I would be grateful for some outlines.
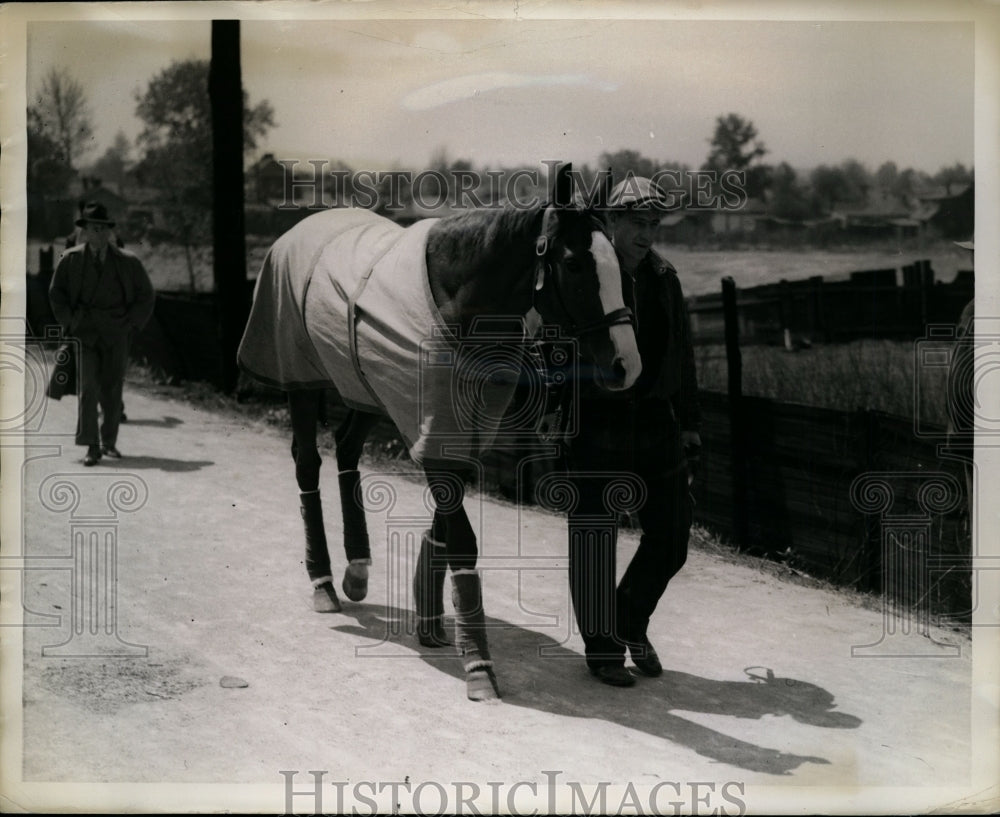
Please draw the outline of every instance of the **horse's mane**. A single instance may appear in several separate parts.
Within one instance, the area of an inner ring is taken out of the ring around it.
[[[472,264],[488,254],[499,253],[508,254],[513,250],[520,249],[526,252],[534,253],[534,241],[541,231],[542,213],[547,203],[535,204],[529,207],[518,207],[508,203],[501,208],[485,208],[473,209],[443,217],[433,229],[432,235],[435,241],[448,246],[454,261]],[[589,220],[580,238],[589,239]]]
[[[473,209],[443,217],[434,228],[435,238],[449,246],[454,261],[471,262],[493,252],[504,251],[532,240],[540,229],[542,205],[536,205],[529,208],[515,207],[509,204],[501,208],[485,208]]]

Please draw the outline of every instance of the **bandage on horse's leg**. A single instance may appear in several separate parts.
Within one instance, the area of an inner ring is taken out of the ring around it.
[[[293,431],[291,451],[295,466],[296,478],[300,492],[300,510],[304,525],[305,539],[305,563],[308,575],[313,585],[313,607],[316,612],[340,612],[341,605],[333,586],[331,565],[325,532],[319,484],[321,460],[316,441],[317,425],[320,407],[321,392],[313,390],[296,390],[288,392],[288,399]]]
[[[361,601],[367,596],[368,568],[371,563],[370,543],[360,485],[359,462],[368,433],[378,420],[379,416],[351,409],[335,433],[338,478],[343,524],[345,553],[348,563],[342,583],[342,590],[351,601]]]
[[[488,646],[479,572],[475,569],[478,553],[476,538],[463,506],[464,482],[455,472],[446,469],[426,468],[426,475],[436,506],[432,531],[433,539],[445,541],[448,564],[452,572],[453,591],[452,596],[456,616],[455,621],[456,643],[465,673],[468,699],[475,701],[499,700],[500,694]],[[424,592],[432,592],[428,587]]]

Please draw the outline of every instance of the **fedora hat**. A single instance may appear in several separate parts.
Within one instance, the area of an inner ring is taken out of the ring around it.
[[[106,207],[102,204],[95,201],[85,203],[79,217],[75,222],[76,226],[84,226],[88,223],[99,224],[103,224],[109,227],[115,226],[115,221],[110,218]]]

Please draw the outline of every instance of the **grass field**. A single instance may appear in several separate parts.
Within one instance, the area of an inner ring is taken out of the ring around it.
[[[906,418],[919,416],[922,423],[943,426],[947,424],[946,369],[921,367],[916,342],[880,340],[859,340],[852,343],[820,345],[794,352],[786,352],[782,347],[750,346],[741,349],[743,367],[742,390],[745,395],[769,398],[777,401],[848,411],[870,409]],[[717,346],[696,347],[696,363],[699,386],[708,391],[727,392],[727,366],[724,348]]]
[[[706,250],[659,246],[657,250],[677,268],[686,295],[691,296],[720,292],[722,277],[731,276],[740,289],[786,280],[800,280],[819,275],[829,279],[847,278],[851,272],[878,269],[899,269],[918,260],[930,260],[937,281],[950,282],[958,271],[973,268],[969,254],[949,242],[936,242],[923,249],[915,248],[902,250],[857,248],[837,251],[825,250]]]

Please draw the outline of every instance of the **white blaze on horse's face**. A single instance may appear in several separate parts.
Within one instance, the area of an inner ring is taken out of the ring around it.
[[[632,386],[641,372],[641,362],[633,326],[629,324],[620,324],[609,327],[609,334],[614,353],[609,370],[617,375],[605,379],[602,385],[610,391],[623,390]],[[622,277],[616,254],[610,241],[603,232],[596,230],[592,232],[591,253],[594,260],[599,281],[599,295],[605,315],[625,306],[622,294]],[[598,377],[607,377],[598,366]]]

